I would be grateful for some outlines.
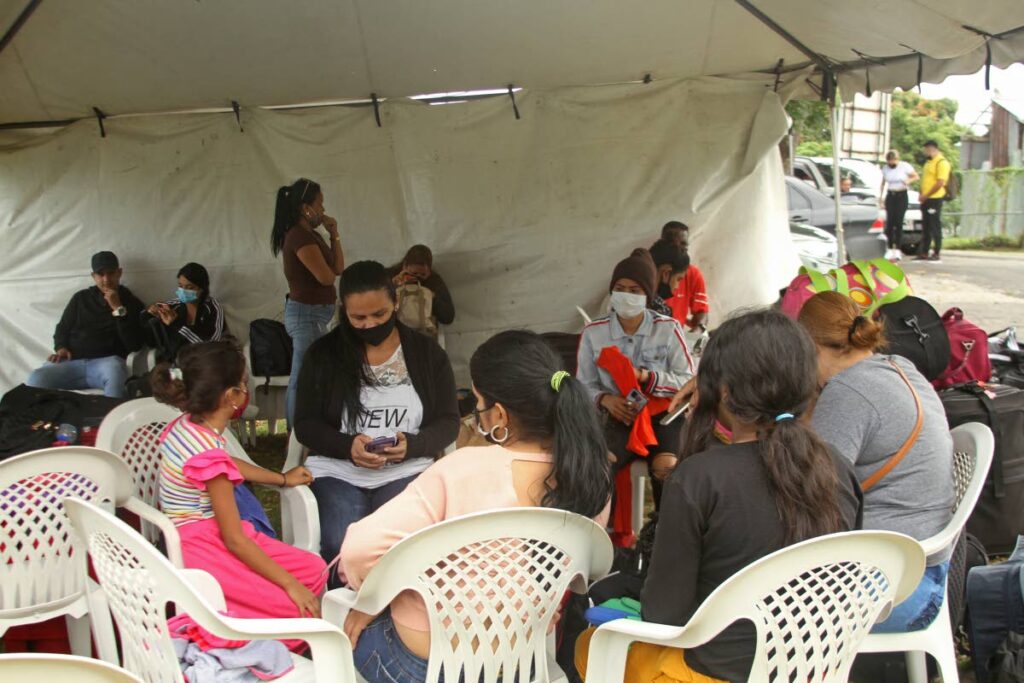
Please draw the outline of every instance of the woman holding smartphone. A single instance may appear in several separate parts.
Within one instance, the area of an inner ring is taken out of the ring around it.
[[[459,416],[454,378],[448,357],[436,342],[397,322],[395,289],[382,263],[361,260],[345,269],[340,280],[341,322],[337,328],[315,342],[308,351],[298,378],[294,429],[299,441],[313,453],[305,464],[316,479],[311,488],[318,501],[321,530],[321,554],[328,562],[337,556],[348,526],[378,509],[431,464],[458,435]]]

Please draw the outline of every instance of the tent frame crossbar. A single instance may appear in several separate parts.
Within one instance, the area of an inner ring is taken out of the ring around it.
[[[0,54],[12,42],[14,38],[27,22],[30,17],[42,2],[42,0],[30,0],[0,40]]]

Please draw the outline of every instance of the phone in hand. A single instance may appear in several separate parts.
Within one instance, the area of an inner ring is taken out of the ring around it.
[[[681,415],[685,414],[690,409],[690,403],[688,402],[673,412],[665,414],[660,421],[660,425],[665,426],[669,425]]]
[[[649,400],[642,392],[635,388],[627,394],[626,398],[627,402],[631,403],[635,412],[639,412],[646,406]]]
[[[376,454],[387,448],[397,446],[399,441],[397,436],[382,436],[372,440],[364,446],[364,450],[367,452]]]

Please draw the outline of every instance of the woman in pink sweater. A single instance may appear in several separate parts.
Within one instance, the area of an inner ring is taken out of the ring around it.
[[[412,533],[450,518],[485,510],[521,506],[542,506],[567,510],[604,522],[607,518],[611,486],[607,449],[594,406],[580,382],[563,370],[560,360],[538,334],[509,330],[493,337],[476,350],[469,364],[475,397],[477,429],[495,445],[461,449],[433,464],[393,500],[348,529],[341,551],[341,562],[350,585],[356,589],[387,550]],[[426,677],[430,638],[425,604],[417,594],[408,592],[397,597],[386,612],[374,616],[352,611],[344,627],[353,644],[356,667],[369,683],[422,683]]]

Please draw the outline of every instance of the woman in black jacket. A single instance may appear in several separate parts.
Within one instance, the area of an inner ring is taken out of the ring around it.
[[[157,349],[158,360],[174,363],[180,349],[191,344],[218,341],[230,337],[223,309],[219,302],[210,295],[210,280],[208,272],[201,264],[189,262],[178,271],[175,298],[168,301],[152,304],[141,315],[144,328],[148,331],[150,345]]]
[[[316,479],[311,488],[317,499],[321,526],[321,554],[328,562],[338,554],[348,525],[370,514],[405,488],[417,475],[428,467],[458,435],[459,417],[454,377],[448,357],[436,342],[396,322],[396,292],[383,264],[362,260],[344,269],[339,287],[342,310],[340,326],[310,346],[299,375],[295,415],[295,434],[312,454],[305,463]],[[374,440],[395,439],[393,444],[377,445]]]

